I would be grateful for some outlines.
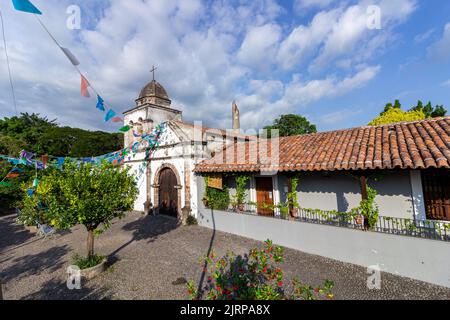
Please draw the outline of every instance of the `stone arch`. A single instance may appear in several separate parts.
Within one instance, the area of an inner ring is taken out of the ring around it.
[[[154,190],[154,207],[155,213],[159,214],[159,208],[160,198],[159,200],[160,187],[159,182],[162,171],[166,169],[170,169],[174,174],[176,178],[177,184],[175,187],[177,191],[177,215],[179,220],[181,216],[181,191],[182,187],[181,180],[179,173],[175,166],[169,163],[164,163],[159,167],[155,173],[152,186]]]

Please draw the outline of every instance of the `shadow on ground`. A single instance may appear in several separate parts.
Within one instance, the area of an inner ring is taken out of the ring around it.
[[[34,234],[28,230],[24,228],[24,226],[20,225],[15,222],[18,215],[10,215],[8,216],[2,217],[2,222],[0,225],[0,253],[4,253],[8,249],[12,247],[18,248],[19,245],[22,245],[33,238]]]
[[[132,238],[111,253],[109,259],[109,263],[112,264],[118,259],[117,254],[129,245],[134,242],[143,241],[147,243],[152,243],[156,241],[160,235],[166,234],[175,229],[179,227],[181,224],[178,220],[167,217],[148,215],[134,221],[130,222],[122,227],[123,230],[127,231],[132,233]]]
[[[53,272],[62,268],[65,262],[64,258],[70,249],[67,245],[57,246],[36,254],[32,254],[17,258],[13,260],[11,265],[0,272],[0,278],[5,282],[12,280],[17,280],[24,277],[37,274],[43,271]]]
[[[82,289],[74,289],[72,290],[68,289],[66,282],[61,280],[53,279],[41,285],[43,286],[39,290],[24,297],[23,296],[23,300],[108,300],[112,299],[112,295],[109,289],[105,287],[94,288],[88,287],[82,284]]]

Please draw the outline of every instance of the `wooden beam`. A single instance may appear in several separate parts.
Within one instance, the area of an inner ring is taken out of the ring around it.
[[[367,180],[365,175],[360,175],[360,184],[362,200],[366,200],[368,199],[367,188]]]

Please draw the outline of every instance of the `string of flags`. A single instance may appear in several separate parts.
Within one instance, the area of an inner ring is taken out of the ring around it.
[[[69,159],[77,163],[92,163],[98,165],[105,160],[115,165],[121,165],[127,160],[129,161],[136,156],[140,149],[145,149],[145,157],[136,173],[137,182],[147,166],[147,161],[151,156],[154,151],[159,145],[161,137],[166,128],[167,123],[161,123],[155,127],[151,133],[141,135],[139,140],[135,142],[130,146],[121,150],[109,153],[101,156],[81,158],[57,157],[46,155],[41,156],[39,160],[35,153],[24,151],[20,153],[19,158],[15,158],[3,155],[0,155],[0,158],[14,165],[14,166],[0,182],[0,187],[11,187],[11,183],[4,180],[17,178],[25,171],[17,166],[19,165],[30,166],[34,167],[36,171],[36,176],[33,182],[32,188],[28,189],[28,194],[32,195],[39,182],[37,174],[38,170],[44,170],[50,167],[54,167],[61,169],[67,159]]]
[[[60,44],[49,30],[45,25],[38,17],[37,15],[42,15],[42,12],[34,5],[28,0],[12,0],[13,5],[16,10],[28,13],[34,14],[39,23],[62,52],[80,75],[80,83],[81,81],[80,89],[82,97],[90,98],[91,96],[89,89],[90,89],[96,94],[97,100],[96,109],[106,113],[107,108],[108,110],[104,118],[104,122],[112,121],[114,123],[118,123],[123,122],[123,119],[117,115],[117,114],[112,108],[105,106],[105,101],[102,97],[94,88],[90,82],[78,67],[80,65],[80,61],[77,58],[69,49],[62,46]],[[123,127],[118,130],[122,132],[126,132],[131,129],[128,125]]]

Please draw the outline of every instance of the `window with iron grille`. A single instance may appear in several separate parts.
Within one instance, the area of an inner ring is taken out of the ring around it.
[[[422,171],[422,182],[425,201],[427,219],[438,220],[443,220],[450,221],[450,170],[446,169],[428,169]]]

